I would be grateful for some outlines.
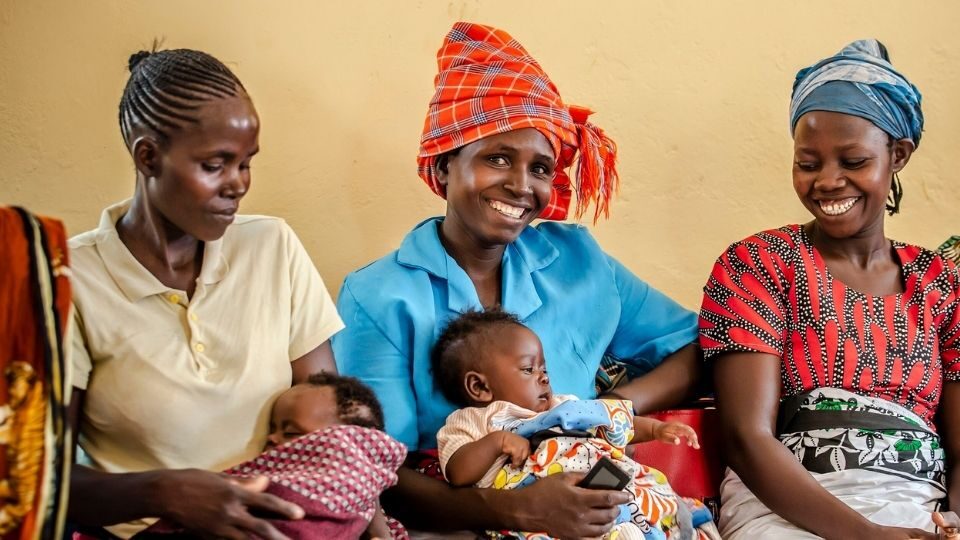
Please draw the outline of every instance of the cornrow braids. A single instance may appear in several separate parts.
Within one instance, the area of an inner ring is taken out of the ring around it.
[[[187,49],[176,49],[156,51],[156,43],[153,51],[140,51],[130,56],[128,63],[130,74],[119,107],[119,120],[122,136],[128,147],[131,143],[135,129],[139,127],[150,130],[162,140],[167,141],[171,132],[184,124],[198,122],[192,113],[207,101],[236,96],[246,91],[235,74],[220,61],[204,52]]]
[[[525,326],[515,315],[498,307],[481,310],[468,310],[450,322],[444,329],[433,348],[431,355],[431,366],[435,384],[441,392],[451,403],[462,406],[469,406],[469,399],[464,388],[464,378],[467,372],[476,369],[481,359],[474,340],[479,335],[497,326],[510,325]]]

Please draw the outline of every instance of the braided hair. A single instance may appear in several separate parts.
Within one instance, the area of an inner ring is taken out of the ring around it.
[[[147,129],[163,141],[169,140],[170,133],[185,124],[199,122],[193,114],[202,104],[211,100],[236,96],[246,92],[236,75],[220,61],[206,53],[188,49],[156,50],[156,43],[153,51],[140,51],[130,56],[128,63],[130,74],[119,107],[119,122],[122,135],[128,148],[133,141],[133,136],[137,129]]]

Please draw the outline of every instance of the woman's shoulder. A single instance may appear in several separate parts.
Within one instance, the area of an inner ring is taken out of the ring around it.
[[[97,265],[101,266],[104,264],[96,248],[99,229],[92,229],[76,235],[72,237],[68,240],[68,248],[70,252],[70,265],[73,270],[82,269],[79,274],[81,275],[93,265]]]
[[[395,279],[403,279],[408,276],[409,272],[405,271],[405,267],[398,262],[399,248],[347,274],[344,280],[344,288],[350,287],[356,291],[365,291],[365,293],[375,293],[387,283],[391,285],[390,289],[394,290]]]
[[[544,221],[533,227],[528,227],[522,234],[520,238],[522,241],[531,242],[537,237],[541,240],[546,240],[565,253],[569,250],[584,251],[582,250],[603,252],[601,248],[586,226],[575,223],[566,223],[551,221]]]
[[[731,243],[727,249],[727,252],[735,251],[738,248],[744,247],[773,252],[791,252],[804,243],[802,225],[790,224],[774,229],[770,229],[758,232],[740,240]]]
[[[234,221],[226,230],[224,234],[224,242],[237,242],[248,243],[281,239],[291,235],[296,236],[289,224],[282,218],[273,216],[250,214],[237,215]]]
[[[445,255],[436,248],[429,245],[431,241],[427,238],[429,231],[422,228],[425,223],[419,225],[404,238],[400,247],[373,261],[351,272],[345,277],[340,295],[347,294],[358,303],[369,309],[407,300],[412,301],[429,293],[430,281],[429,275],[446,265]],[[439,246],[438,238],[435,243]]]
[[[925,285],[938,285],[946,290],[955,291],[960,284],[960,270],[954,262],[938,252],[918,245],[895,241],[892,242],[900,257],[906,274],[917,276]]]

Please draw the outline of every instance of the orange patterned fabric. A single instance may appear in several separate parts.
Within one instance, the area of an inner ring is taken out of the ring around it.
[[[436,90],[425,121],[418,160],[418,172],[431,189],[440,196],[445,196],[444,187],[438,182],[435,167],[438,156],[488,136],[524,128],[534,128],[545,136],[553,148],[558,164],[550,202],[540,215],[542,219],[566,220],[572,191],[576,191],[576,216],[581,217],[591,203],[595,203],[594,220],[609,214],[609,202],[619,183],[616,168],[616,144],[598,127],[586,121],[591,110],[563,103],[556,87],[534,58],[507,32],[489,26],[460,22],[448,33],[437,55],[439,71],[435,78]],[[579,152],[579,159],[573,181],[566,172]]]
[[[63,334],[66,326],[71,296],[67,273],[67,251],[65,230],[60,222],[51,219],[37,218],[20,209],[0,207],[0,305],[4,306],[0,313],[0,540],[61,538],[69,456],[69,431],[66,425],[66,385],[62,355]]]

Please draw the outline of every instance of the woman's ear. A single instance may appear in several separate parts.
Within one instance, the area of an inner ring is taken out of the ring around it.
[[[448,166],[449,168],[450,155],[448,152],[437,157],[435,165],[437,183],[446,187],[449,173]]]
[[[131,152],[137,170],[146,178],[155,177],[160,176],[161,168],[160,146],[156,139],[150,136],[145,135],[136,138],[132,145]]]
[[[898,173],[906,166],[916,147],[912,140],[904,138],[904,139],[895,140],[892,147],[893,153],[891,167],[893,173]]]
[[[467,396],[471,402],[485,404],[493,401],[493,395],[487,382],[486,376],[481,373],[474,371],[470,371],[465,374],[464,381],[464,386]]]

